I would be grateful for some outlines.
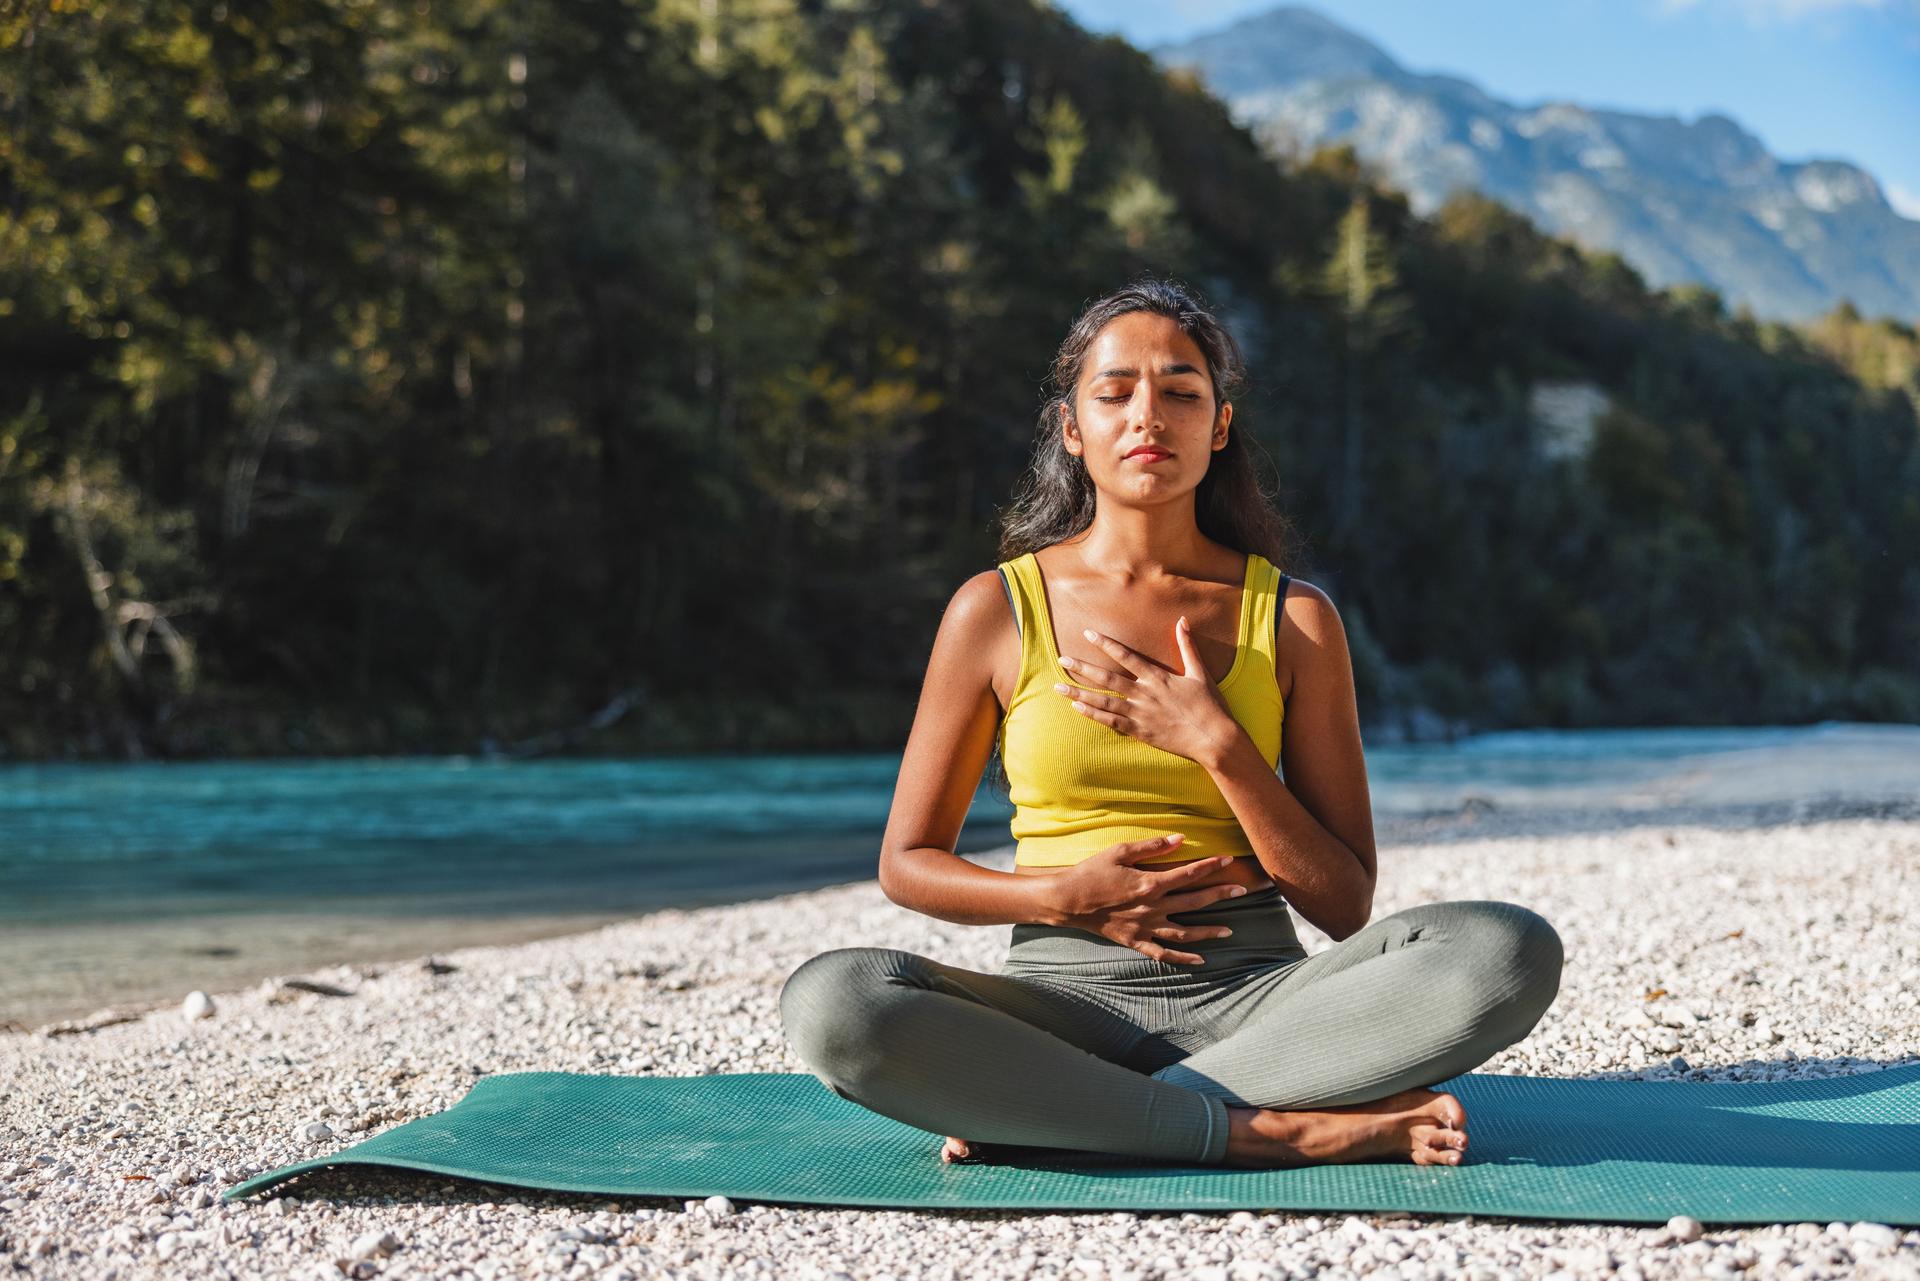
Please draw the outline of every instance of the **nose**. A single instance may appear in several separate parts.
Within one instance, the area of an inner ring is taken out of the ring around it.
[[[1162,399],[1153,389],[1150,383],[1143,380],[1136,388],[1128,407],[1129,413],[1129,427],[1133,429],[1143,429],[1160,425],[1159,407]]]

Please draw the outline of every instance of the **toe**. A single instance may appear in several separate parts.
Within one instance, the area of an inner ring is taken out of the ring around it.
[[[1428,1126],[1417,1129],[1413,1134],[1415,1159],[1421,1163],[1434,1164],[1454,1164],[1460,1160],[1465,1144],[1465,1135],[1457,1131]]]

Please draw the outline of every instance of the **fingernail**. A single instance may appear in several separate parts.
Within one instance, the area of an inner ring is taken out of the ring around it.
[[[1064,667],[1071,668],[1074,664],[1075,660],[1064,656],[1059,659],[1060,664]]]
[[[1090,641],[1097,639],[1097,634],[1091,629],[1083,629],[1083,635]]]
[[[1244,895],[1247,891],[1246,887],[1242,886],[1234,886],[1230,892],[1229,897],[1236,897]]]
[[[1162,838],[1165,844],[1172,844],[1177,842],[1182,839],[1182,834],[1171,834]]]

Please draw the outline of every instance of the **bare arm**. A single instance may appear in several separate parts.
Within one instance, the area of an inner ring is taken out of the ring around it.
[[[1341,621],[1330,599],[1316,586],[1296,580],[1294,611],[1283,615],[1296,625],[1281,628],[1283,655],[1294,675],[1283,724],[1282,760],[1284,783],[1243,730],[1231,738],[1214,758],[1203,762],[1243,827],[1264,869],[1272,876],[1286,899],[1306,919],[1338,942],[1361,929],[1370,918],[1377,875],[1377,861],[1350,657]]]
[[[1014,621],[995,570],[976,575],[958,589],[944,614],[933,646],[915,718],[903,756],[880,856],[879,879],[884,894],[896,905],[959,924],[1064,923],[1065,913],[1053,900],[1055,876],[1026,876],[984,868],[952,852],[997,737],[1001,712],[992,684],[994,656],[1016,635]]]

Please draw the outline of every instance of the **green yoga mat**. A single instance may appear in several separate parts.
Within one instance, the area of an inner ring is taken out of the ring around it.
[[[1260,1170],[1177,1165],[1051,1148],[1014,1147],[1006,1164],[943,1163],[939,1137],[842,1100],[811,1075],[776,1073],[637,1078],[531,1071],[481,1078],[455,1107],[393,1128],[341,1151],[260,1174],[226,1191],[225,1200],[257,1193],[309,1170],[346,1165],[383,1165],[529,1188],[690,1198],[719,1194],[750,1201],[916,1208],[1385,1211],[1648,1223],[1683,1214],[1721,1224],[1846,1220],[1920,1226],[1920,1064],[1837,1078],[1741,1084],[1585,1080],[1468,1073],[1440,1084],[1467,1108],[1471,1143],[1465,1163],[1452,1167],[1381,1161]]]

